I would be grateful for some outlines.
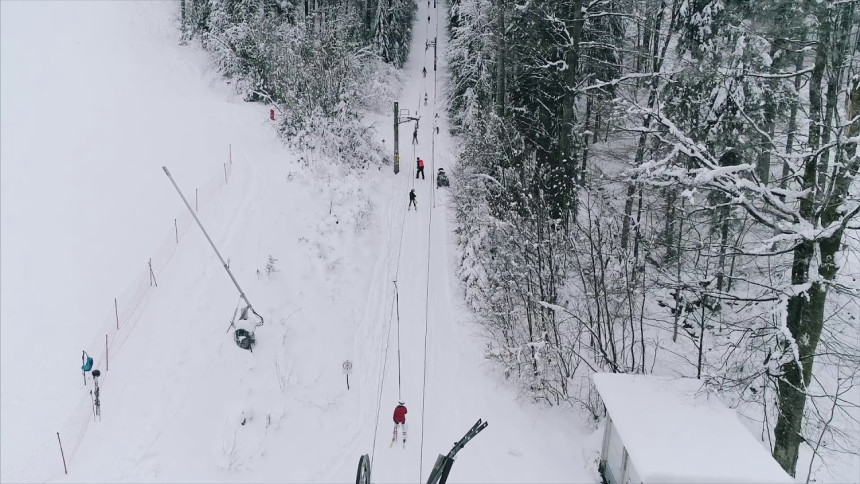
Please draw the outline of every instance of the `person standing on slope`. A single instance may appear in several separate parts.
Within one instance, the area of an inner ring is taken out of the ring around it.
[[[416,178],[417,180],[420,174],[421,178],[421,179],[425,179],[424,172],[424,165],[425,167],[424,160],[423,160],[418,157],[417,160],[417,167]]]
[[[423,73],[423,77],[426,78],[427,72],[426,67],[424,67],[422,71]]]
[[[397,440],[398,426],[402,429],[403,445],[405,448],[407,431],[406,420],[407,409],[403,401],[399,401],[397,406],[395,407],[393,415],[394,427],[393,436],[391,444],[393,446],[394,442]],[[411,196],[414,192],[414,189],[411,193]]]
[[[417,205],[416,196],[414,188],[410,190],[409,195],[409,202],[408,211],[413,205],[415,208],[417,212]]]

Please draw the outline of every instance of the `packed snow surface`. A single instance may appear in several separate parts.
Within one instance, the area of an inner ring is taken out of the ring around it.
[[[734,411],[728,408],[714,396],[702,391],[700,380],[686,378],[670,378],[640,375],[599,373],[592,377],[615,429],[618,433],[639,476],[644,483],[788,483],[794,482],[743,425]]]
[[[401,125],[402,172],[395,176],[389,165],[363,172],[349,163],[285,149],[268,118],[268,106],[243,102],[211,66],[204,51],[178,43],[178,2],[0,2],[2,145],[2,264],[0,481],[15,482],[353,482],[360,454],[372,456],[374,483],[425,481],[439,453],[444,453],[481,417],[490,425],[460,452],[450,479],[459,482],[596,482],[598,437],[572,408],[545,408],[521,400],[482,352],[481,329],[465,309],[455,276],[456,247],[448,220],[448,193],[433,187],[431,174],[455,159],[444,115],[444,10],[420,2],[411,57],[405,68],[401,107],[421,117],[417,145],[410,145],[412,124]],[[236,348],[229,325],[238,304],[238,293],[162,171],[168,166],[265,323],[257,329],[254,353]],[[82,349],[92,355],[100,372],[101,420],[92,415],[92,379],[83,380],[79,366]],[[408,406],[408,445],[391,445],[393,407],[401,397]],[[390,113],[367,118],[391,152]],[[439,72],[424,42],[434,37],[439,41]],[[427,180],[415,180],[415,156],[427,160]],[[64,475],[56,432],[60,433],[70,473]],[[411,187],[418,193],[418,211],[406,211]],[[346,359],[353,363],[349,389],[341,366]]]

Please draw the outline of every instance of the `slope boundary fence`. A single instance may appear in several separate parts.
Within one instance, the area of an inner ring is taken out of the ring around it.
[[[134,332],[150,300],[159,289],[157,284],[158,276],[168,268],[193,221],[189,212],[178,205],[176,216],[171,220],[165,220],[166,234],[150,258],[141,256],[139,273],[120,293],[103,297],[105,313],[101,327],[83,350],[93,358],[92,370],[100,370],[99,386],[103,394],[110,393],[110,382],[113,376],[108,359],[117,357]],[[49,432],[31,452],[10,466],[6,465],[0,472],[0,482],[44,482],[64,473],[63,453],[70,473],[74,472],[74,463],[90,423],[94,421],[94,401],[90,393],[93,385],[92,376],[86,376],[86,384],[76,402],[70,406],[69,416],[58,430]],[[218,164],[213,174],[195,187],[188,197],[196,211],[203,213],[220,198],[232,178],[232,145],[228,145],[228,153],[223,162]],[[59,447],[56,431],[62,438],[62,451]]]

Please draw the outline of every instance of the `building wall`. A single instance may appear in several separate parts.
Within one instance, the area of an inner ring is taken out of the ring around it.
[[[627,477],[626,484],[642,484],[641,478],[639,477],[638,473],[635,468],[635,467],[628,457],[627,462]]]
[[[607,430],[604,435],[604,446],[605,452],[603,453],[604,469],[605,476],[609,484],[623,484],[621,481],[623,477],[624,469],[625,452],[624,447],[619,435],[615,429],[611,418],[608,418],[607,425]]]

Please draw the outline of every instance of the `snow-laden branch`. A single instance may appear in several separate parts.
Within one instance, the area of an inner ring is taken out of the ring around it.
[[[656,136],[672,148],[670,155],[661,159],[644,163],[632,171],[640,181],[664,186],[667,181],[689,187],[704,187],[722,192],[729,196],[731,203],[741,207],[758,222],[791,239],[816,240],[830,237],[847,226],[850,220],[860,214],[860,205],[844,212],[839,219],[825,227],[817,227],[800,215],[799,210],[788,204],[785,200],[794,200],[812,195],[811,190],[793,191],[768,187],[755,178],[755,165],[746,163],[729,166],[721,166],[718,160],[704,147],[690,138],[669,119],[657,110],[647,108],[631,103],[628,111],[645,116],[649,116],[662,126],[672,139],[657,133]],[[684,154],[698,166],[692,170],[671,164],[676,153]]]
[[[809,73],[813,70],[813,66],[799,71],[785,73],[783,72],[771,74],[764,73],[748,72],[744,72],[744,76],[748,76],[752,77],[770,79],[780,79],[791,78],[803,75]]]
[[[628,80],[645,79],[664,76],[671,76],[677,72],[657,72],[655,73],[635,73],[627,74],[615,79],[590,85],[584,88],[580,89],[580,91],[584,92],[596,89],[600,89],[609,86],[614,86],[620,83]]]

